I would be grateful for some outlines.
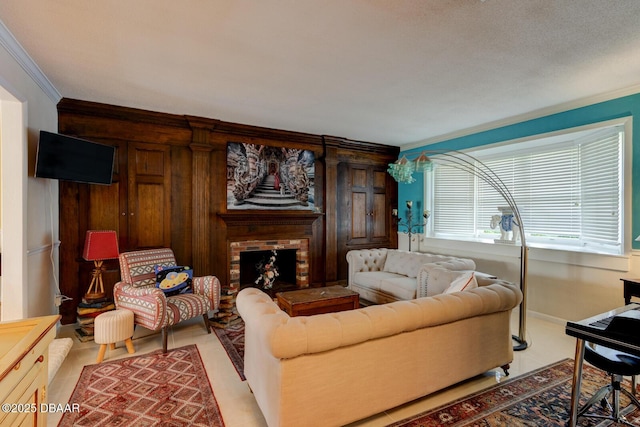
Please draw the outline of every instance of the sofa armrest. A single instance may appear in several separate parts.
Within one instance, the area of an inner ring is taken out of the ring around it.
[[[119,297],[126,296],[140,298],[151,296],[164,300],[164,292],[161,290],[152,286],[134,286],[128,283],[119,280],[114,286],[114,296],[116,300],[116,304]]]
[[[262,375],[260,367],[267,361],[274,357],[271,347],[276,328],[281,324],[286,323],[290,317],[264,292],[256,288],[246,287],[238,292],[236,296],[236,307],[245,325],[245,374],[248,378],[253,374]]]
[[[346,257],[348,264],[348,287],[351,287],[353,278],[357,272],[377,271],[381,271],[383,270],[387,255],[387,248],[378,248],[376,249],[364,249],[348,251]]]
[[[476,267],[474,260],[463,258],[451,258],[446,260],[422,264],[417,276],[417,281],[416,298],[431,296],[439,292],[428,291],[430,283],[433,287],[434,283],[439,290],[444,290],[446,286],[443,289],[444,282],[449,283],[459,277],[461,271],[474,271]]]

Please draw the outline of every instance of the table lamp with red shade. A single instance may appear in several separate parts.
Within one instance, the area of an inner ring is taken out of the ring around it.
[[[92,280],[88,290],[85,295],[85,299],[90,300],[100,299],[105,297],[104,287],[102,278],[103,266],[103,260],[116,259],[119,255],[117,235],[115,231],[95,230],[87,230],[86,235],[83,256],[86,261],[94,261],[94,269],[92,273]]]

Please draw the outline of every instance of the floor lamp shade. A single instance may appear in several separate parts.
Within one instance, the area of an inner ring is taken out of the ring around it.
[[[115,231],[89,230],[86,233],[83,255],[83,258],[88,261],[94,261],[94,269],[92,275],[92,281],[84,298],[91,300],[105,297],[104,288],[102,278],[103,260],[118,258],[119,254],[117,235]]]

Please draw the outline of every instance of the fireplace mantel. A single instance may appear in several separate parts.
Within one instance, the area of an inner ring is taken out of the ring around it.
[[[244,211],[220,213],[216,214],[224,221],[227,226],[238,226],[250,223],[256,225],[310,225],[318,218],[325,214],[309,211],[266,211],[242,210]]]

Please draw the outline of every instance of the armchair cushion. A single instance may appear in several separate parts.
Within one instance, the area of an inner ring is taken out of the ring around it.
[[[184,320],[190,319],[206,313],[210,307],[207,300],[200,295],[190,294],[181,294],[168,297],[166,301],[167,305],[168,324],[172,325]]]

